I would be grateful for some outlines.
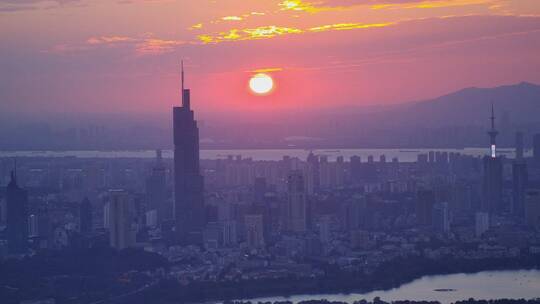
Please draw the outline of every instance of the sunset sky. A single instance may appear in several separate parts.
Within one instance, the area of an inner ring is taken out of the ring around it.
[[[540,84],[540,0],[295,0],[286,1],[258,0],[0,0],[0,110],[19,112],[166,112],[179,101],[180,59],[184,59],[188,85],[192,90],[192,104],[199,113],[217,113],[225,111],[252,111],[344,105],[386,104],[430,98],[470,86],[489,87],[526,81]],[[248,82],[251,76],[263,70],[274,78],[277,88],[268,96],[256,96],[248,91]]]

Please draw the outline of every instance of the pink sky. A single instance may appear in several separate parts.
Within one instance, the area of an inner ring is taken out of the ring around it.
[[[469,86],[489,87],[526,81],[540,84],[540,0],[318,0],[309,1],[181,0],[0,0],[0,110],[68,112],[167,112],[179,99],[179,61],[185,59],[188,85],[192,90],[193,106],[202,113],[220,113],[228,109],[234,112],[344,105],[386,104],[430,98]],[[260,69],[270,69],[277,86],[272,94],[263,97],[252,95],[246,87],[250,76]]]

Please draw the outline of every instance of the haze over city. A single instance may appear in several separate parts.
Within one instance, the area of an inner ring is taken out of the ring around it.
[[[263,304],[540,304],[540,41],[540,0],[263,0],[0,0],[0,293],[0,304],[177,304],[184,303]]]

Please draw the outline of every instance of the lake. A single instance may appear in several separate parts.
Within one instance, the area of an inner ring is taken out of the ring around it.
[[[262,301],[279,301],[288,300],[296,303],[303,300],[324,299],[331,301],[344,301],[350,303],[362,299],[373,300],[376,296],[387,302],[398,300],[414,300],[439,301],[444,304],[471,298],[480,299],[496,299],[509,298],[518,299],[523,298],[528,299],[540,297],[540,270],[522,270],[520,271],[499,271],[481,272],[473,274],[454,274],[448,275],[426,276],[390,290],[364,293],[336,294],[297,295],[288,297],[269,297],[249,299],[253,302]]]

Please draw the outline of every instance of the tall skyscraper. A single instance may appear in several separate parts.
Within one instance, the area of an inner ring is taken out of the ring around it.
[[[21,188],[17,184],[15,171],[11,171],[11,179],[7,187],[6,192],[7,230],[8,252],[14,254],[20,254],[26,252],[28,245],[29,228],[28,219],[28,196],[27,191]]]
[[[108,202],[106,207],[109,212],[106,212],[108,225],[110,236],[110,246],[119,250],[131,247],[135,242],[136,229],[134,227],[134,209],[133,202],[126,191],[122,190],[110,190],[108,194]]]
[[[502,201],[503,175],[503,168],[502,159],[497,156],[496,143],[496,137],[498,133],[495,128],[495,121],[494,108],[492,104],[490,121],[491,119],[491,128],[488,132],[490,139],[490,155],[483,158],[483,196],[480,208],[480,211],[492,214],[503,210]]]
[[[200,173],[199,160],[199,133],[197,122],[194,118],[194,113],[190,107],[190,90],[184,88],[184,71],[182,66],[182,106],[173,108],[174,158],[174,213],[176,225],[176,232],[178,240],[181,244],[196,244],[202,242],[202,232],[204,225],[204,208],[203,185],[203,178]]]
[[[294,170],[289,173],[287,181],[288,192],[287,211],[287,215],[288,231],[303,232],[307,230],[308,219],[307,221],[308,213],[308,208],[306,199],[306,195],[304,179],[300,170]]]

